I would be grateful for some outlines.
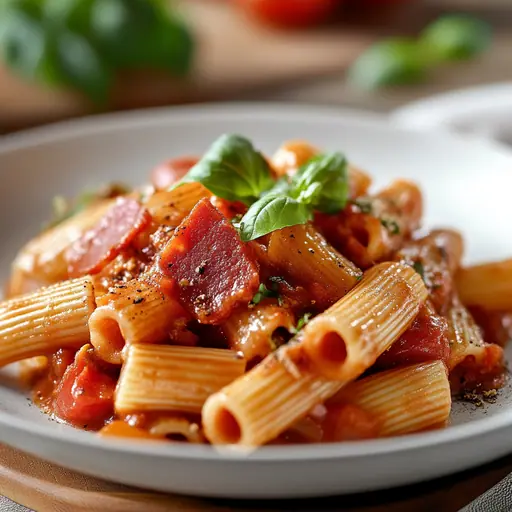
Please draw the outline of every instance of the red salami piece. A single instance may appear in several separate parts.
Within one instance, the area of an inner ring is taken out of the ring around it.
[[[70,277],[99,273],[105,265],[111,261],[125,248],[131,243],[134,239],[151,221],[151,217],[148,211],[138,203],[134,198],[118,198],[115,204],[94,227],[84,233],[72,245],[66,253],[67,264]]]
[[[380,356],[376,363],[376,367],[382,369],[436,360],[441,360],[447,363],[450,356],[450,349],[448,335],[448,326],[446,320],[442,317],[431,313],[423,308],[408,330],[384,353]]]
[[[194,314],[201,323],[216,324],[226,319],[237,304],[251,300],[259,286],[259,270],[255,259],[252,255],[248,246],[243,243],[234,227],[207,199],[203,199],[194,208],[190,214],[177,229],[173,237],[161,253],[160,266],[163,273],[170,278],[177,289],[180,299],[190,312]]]
[[[151,171],[151,182],[156,190],[165,190],[185,176],[190,169],[200,160],[195,157],[183,157],[181,158],[172,159],[161,164]]]

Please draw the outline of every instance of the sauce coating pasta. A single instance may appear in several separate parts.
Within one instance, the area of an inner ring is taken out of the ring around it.
[[[419,231],[424,201],[418,185],[398,179],[382,190],[371,189],[371,178],[339,153],[326,153],[304,141],[285,142],[272,158],[263,155],[242,136],[224,135],[200,158],[185,156],[170,160],[151,171],[152,185],[108,199],[98,196],[89,206],[45,230],[21,249],[13,264],[7,300],[0,303],[0,367],[19,361],[36,403],[47,413],[78,428],[106,434],[168,442],[231,444],[253,449],[264,444],[334,442],[408,434],[448,424],[452,399],[481,392],[497,394],[507,377],[502,348],[512,333],[512,260],[462,269],[463,239],[454,230]]]

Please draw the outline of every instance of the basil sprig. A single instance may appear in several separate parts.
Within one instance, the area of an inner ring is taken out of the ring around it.
[[[193,52],[193,40],[188,30],[181,20],[168,10],[165,0],[0,0],[0,60],[15,72],[30,80],[53,86],[68,86],[81,91],[98,103],[104,103],[107,99],[117,71],[126,69],[149,68],[163,69],[179,75],[185,74],[189,69]]]
[[[279,229],[305,223],[312,220],[314,210],[332,214],[336,213],[345,207],[349,194],[347,163],[345,157],[338,152],[315,156],[299,169],[291,180],[283,178],[276,181],[273,177],[269,166],[264,157],[253,146],[250,141],[238,135],[222,135],[211,147],[204,156],[175,187],[188,182],[199,182],[214,194],[229,201],[241,201],[250,207],[237,225],[243,241],[250,241]]]
[[[199,182],[214,194],[224,199],[232,201],[240,201],[248,205],[252,204],[266,191],[273,187],[275,183],[271,175],[269,166],[262,154],[255,150],[250,141],[238,135],[224,135],[217,139],[203,157],[187,174],[178,185],[187,182]]]
[[[461,14],[445,15],[429,24],[419,36],[414,38],[394,38],[383,40],[368,48],[355,62],[349,70],[348,78],[353,84],[366,89],[372,89],[389,86],[418,83],[425,80],[431,70],[445,63],[473,58],[487,49],[492,41],[492,29],[488,24],[478,18]]]

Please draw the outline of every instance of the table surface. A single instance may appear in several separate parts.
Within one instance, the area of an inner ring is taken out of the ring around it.
[[[447,4],[456,8],[473,11],[495,24],[496,32],[493,47],[477,60],[446,67],[433,73],[429,81],[421,85],[371,93],[352,90],[346,86],[342,72],[295,83],[252,90],[233,96],[232,100],[261,100],[310,103],[326,105],[361,108],[382,112],[388,112],[411,101],[457,88],[473,86],[491,82],[512,81],[512,6],[509,0],[431,0],[432,16]],[[334,510],[374,512],[395,511],[399,512],[413,510],[417,512],[430,510],[455,511],[491,487],[512,470],[512,455],[490,464],[464,473],[422,484],[361,496],[285,502],[242,502],[191,500],[191,510],[203,511],[266,510],[276,511],[293,510]],[[0,510],[10,512],[10,502],[0,497]],[[11,508],[16,512],[21,509]]]

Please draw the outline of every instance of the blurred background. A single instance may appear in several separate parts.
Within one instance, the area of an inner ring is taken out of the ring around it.
[[[232,100],[261,100],[294,101],[365,108],[385,112],[419,98],[452,89],[485,83],[512,80],[512,0],[185,0],[171,2],[167,0],[0,0],[0,134],[57,120],[96,113],[163,105]]]

